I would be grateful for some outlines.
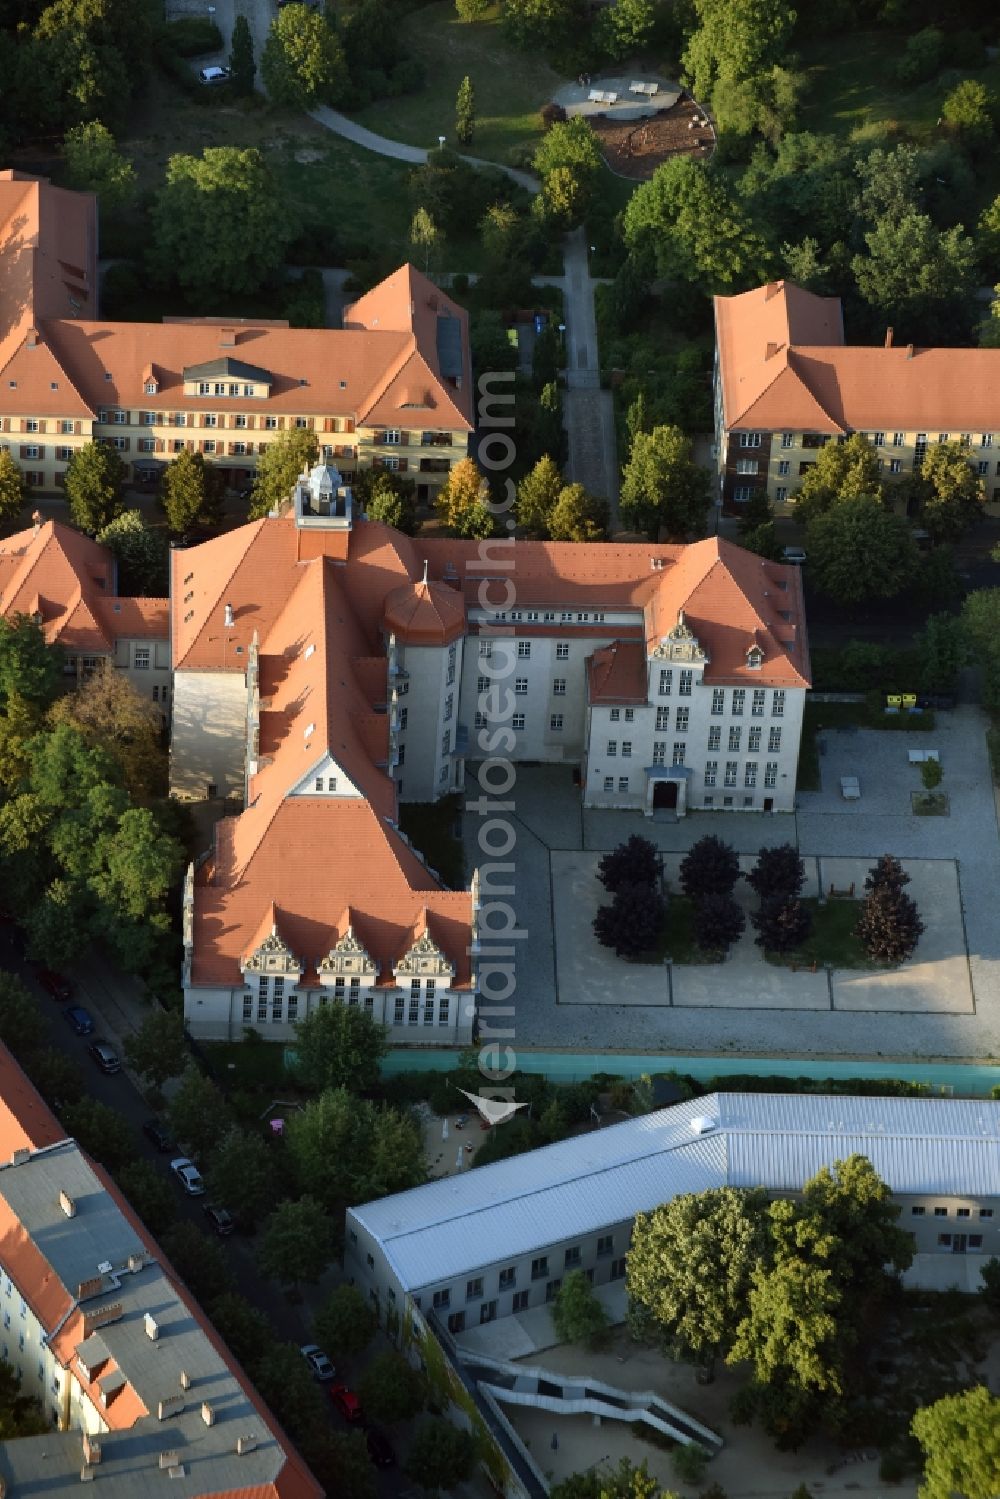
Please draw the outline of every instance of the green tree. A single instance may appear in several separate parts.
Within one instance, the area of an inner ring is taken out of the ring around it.
[[[308,109],[319,103],[336,104],[343,94],[348,78],[343,49],[335,30],[326,17],[303,4],[287,4],[273,20],[262,54],[261,73],[266,92],[277,106],[293,109]]]
[[[315,1318],[315,1333],[322,1346],[331,1351],[335,1357],[355,1357],[366,1349],[377,1330],[377,1317],[367,1298],[355,1285],[341,1284],[331,1291],[317,1312]]]
[[[558,467],[552,457],[547,454],[542,456],[517,486],[517,519],[519,524],[533,536],[544,538],[549,535],[549,521],[563,485],[563,480]]]
[[[579,0],[507,0],[502,12],[502,24],[504,31],[514,45],[526,51],[556,47],[570,36],[575,25],[583,20],[583,11]]]
[[[312,1197],[304,1196],[295,1201],[285,1200],[276,1207],[263,1228],[258,1248],[258,1261],[263,1275],[287,1287],[295,1288],[303,1282],[314,1284],[331,1261],[334,1251],[332,1225],[321,1205]]]
[[[294,227],[279,181],[258,149],[223,146],[206,148],[200,157],[178,154],[168,160],[165,183],[159,188],[152,207],[151,266],[165,284],[176,282],[204,305],[217,310],[219,297],[253,294],[278,276]],[[280,13],[276,26],[291,13],[305,8],[291,5]]]
[[[980,1274],[981,1278],[980,1295],[983,1302],[993,1314],[1000,1312],[1000,1258],[993,1256],[981,1266]]]
[[[317,1198],[336,1222],[340,1220],[345,1206],[402,1190],[420,1183],[426,1174],[421,1133],[410,1114],[362,1100],[342,1088],[325,1091],[288,1120],[286,1131],[287,1148],[299,1189]]]
[[[758,77],[783,60],[796,18],[796,11],[782,0],[693,0],[697,23],[690,35],[682,61],[694,95],[700,100],[716,102],[716,95],[735,85]]]
[[[266,1315],[237,1292],[226,1290],[212,1300],[207,1309],[212,1322],[227,1346],[243,1366],[249,1370],[274,1337],[274,1331]]]
[[[125,675],[106,663],[75,690],[57,699],[49,711],[48,722],[53,728],[65,723],[76,730],[86,743],[103,751],[112,763],[116,763],[127,791],[135,801],[147,802],[166,793],[167,760],[163,742],[163,720],[158,706],[138,692]]]
[[[415,252],[423,258],[423,269],[427,272],[432,256],[436,260],[440,251],[441,235],[433,219],[425,207],[419,207],[411,220],[409,235],[410,243]]]
[[[708,502],[709,475],[693,461],[691,440],[677,426],[655,426],[651,433],[637,432],[622,477],[620,502],[623,519],[630,528],[644,532],[654,541],[662,529],[675,539],[685,539],[701,531]]]
[[[24,614],[0,617],[0,699],[10,712],[11,701],[15,696],[30,709],[47,707],[54,699],[61,685],[63,657],[61,649],[46,644],[42,626],[32,617]]]
[[[725,293],[746,288],[765,279],[770,265],[770,252],[743,205],[731,194],[723,178],[689,156],[676,156],[656,169],[651,180],[637,187],[626,207],[623,224],[625,244],[635,252],[649,249],[658,275],[673,281],[691,282],[707,291]]]
[[[959,441],[933,444],[927,451],[920,475],[921,480],[928,485],[930,491],[920,511],[921,524],[936,542],[958,540],[964,533],[982,519],[986,497],[984,481],[978,476]]]
[[[573,1475],[554,1486],[551,1491],[552,1499],[676,1499],[676,1495],[662,1489],[649,1474],[646,1460],[635,1466],[628,1457],[622,1457],[612,1472],[603,1471],[603,1463],[582,1473]]]
[[[643,50],[649,41],[657,21],[657,9],[652,0],[616,0],[616,4],[602,9],[598,14],[594,26],[594,40],[613,60],[623,59]]]
[[[96,540],[114,553],[119,569],[119,589],[121,593],[148,597],[164,597],[168,587],[168,549],[163,532],[147,527],[139,510],[125,510],[97,533]]]
[[[608,509],[606,503],[587,493],[582,484],[576,483],[562,486],[549,518],[549,537],[555,541],[596,542],[604,539],[608,522]]]
[[[512,254],[515,240],[521,221],[516,209],[507,201],[491,204],[480,222],[480,234],[488,261],[495,267],[503,267],[507,265]]]
[[[472,22],[482,20],[490,9],[490,0],[455,0],[456,11],[460,19],[464,22]]]
[[[42,1045],[47,1036],[47,1027],[39,1010],[38,1001],[15,975],[0,970],[0,1041],[20,1058]]]
[[[407,535],[415,535],[419,529],[412,483],[389,471],[377,470],[367,470],[357,477],[371,480],[362,488],[355,479],[354,487],[355,498],[360,500],[367,518],[395,528]]]
[[[1000,589],[990,588],[977,590],[967,595],[962,606],[961,625],[972,659],[983,669],[983,701],[991,711],[1000,710]]]
[[[466,74],[459,87],[456,99],[456,136],[460,144],[467,146],[472,143],[476,118],[474,89],[470,77]]]
[[[700,1365],[711,1378],[717,1357],[727,1355],[746,1309],[753,1268],[765,1251],[764,1195],[727,1187],[694,1194],[679,1194],[652,1213],[637,1215],[628,1256],[626,1285],[630,1303],[629,1322],[640,1332],[654,1332],[668,1348]]]
[[[210,1237],[193,1223],[185,1219],[179,1219],[160,1236],[160,1244],[164,1253],[182,1280],[201,1303],[207,1305],[228,1292],[232,1282],[232,1273],[226,1255],[218,1241]]]
[[[7,525],[16,522],[19,517],[27,498],[27,487],[20,469],[11,454],[9,448],[0,449],[0,524]]]
[[[1000,1401],[983,1384],[954,1395],[949,1395],[916,1412],[910,1428],[924,1452],[924,1481],[919,1490],[919,1499],[950,1499],[958,1493],[965,1499],[992,1499],[1000,1490]]]
[[[986,147],[995,138],[998,98],[979,80],[966,79],[956,85],[946,97],[941,108],[942,116],[948,126],[960,136],[963,141],[975,151]]]
[[[225,485],[221,472],[206,461],[203,454],[184,450],[168,464],[164,475],[161,504],[171,533],[183,539],[189,538],[193,532],[213,529],[221,525]]]
[[[557,122],[543,137],[535,152],[533,166],[541,179],[546,197],[563,203],[568,212],[567,223],[579,222],[590,208],[603,164],[603,158],[597,136],[585,116],[578,115],[564,122]]]
[[[327,1405],[298,1348],[290,1343],[273,1341],[273,1334],[270,1342],[260,1351],[253,1364],[253,1379],[261,1395],[280,1420],[300,1438],[322,1428],[328,1419]]]
[[[873,598],[892,598],[911,582],[918,554],[907,521],[889,512],[877,499],[861,496],[840,503],[824,514],[816,516],[807,527],[806,540],[812,573],[819,588],[840,603],[850,604]]]
[[[233,27],[229,63],[233,92],[240,97],[250,96],[253,91],[256,65],[252,35],[247,18],[241,13],[236,16]]]
[[[179,1076],[184,1072],[188,1059],[184,1036],[183,1017],[179,1010],[165,1010],[157,1006],[149,1010],[137,1031],[126,1037],[123,1044],[127,1063],[153,1087],[160,1088],[168,1079]]]
[[[119,151],[113,134],[97,120],[71,127],[66,133],[63,143],[68,185],[78,190],[92,192],[98,195],[102,209],[106,211],[119,211],[128,207],[135,197],[137,184],[135,168]]]
[[[46,1435],[53,1429],[38,1399],[23,1392],[21,1379],[16,1375],[12,1366],[5,1361],[0,1361],[0,1440],[5,1442],[21,1437]]]
[[[30,1058],[31,1078],[40,1093],[53,1110],[60,1114],[65,1107],[79,1101],[84,1094],[84,1080],[81,1070],[69,1056],[53,1047],[43,1047],[32,1051]]]
[[[423,1490],[435,1493],[442,1491],[451,1492],[471,1474],[476,1453],[476,1445],[471,1433],[443,1419],[427,1418],[417,1426],[405,1463],[405,1471]]]
[[[826,292],[829,279],[829,267],[824,259],[819,241],[811,236],[806,236],[797,243],[783,243],[781,248],[784,276],[803,288],[821,294]]]
[[[306,1447],[306,1454],[312,1469],[324,1484],[328,1495],[339,1490],[355,1499],[376,1499],[378,1491],[375,1472],[368,1453],[364,1434],[358,1430],[349,1432],[323,1433],[323,1444],[318,1453],[311,1441]]]
[[[598,865],[598,879],[605,889],[613,893],[624,886],[640,884],[651,886],[658,884],[663,868],[662,856],[654,843],[636,834],[632,835],[600,859]]]
[[[131,1159],[116,1171],[116,1182],[136,1213],[152,1234],[158,1237],[165,1233],[176,1220],[177,1214],[175,1193],[166,1177],[145,1159]]]
[[[682,859],[679,870],[680,886],[688,897],[696,900],[707,894],[731,894],[740,875],[739,859],[734,848],[715,835],[705,835],[694,843]]]
[[[452,533],[459,536],[484,539],[492,535],[495,528],[494,515],[489,506],[489,485],[486,477],[482,475],[471,457],[466,457],[453,466],[446,482],[435,500],[435,508],[439,517]]]
[[[406,1357],[395,1351],[391,1350],[378,1355],[369,1362],[359,1381],[359,1394],[363,1407],[377,1420],[392,1423],[413,1418],[425,1406],[427,1395],[426,1381],[419,1371],[414,1368]]]
[[[970,316],[976,281],[976,247],[960,225],[940,231],[928,216],[912,211],[899,218],[883,218],[865,236],[868,254],[858,254],[850,263],[860,295],[878,316],[894,326],[898,334],[912,330],[927,338],[939,328],[947,328],[956,317],[964,321]]]
[[[305,429],[292,429],[281,433],[275,442],[269,443],[258,459],[248,515],[251,520],[264,518],[273,510],[279,510],[290,501],[298,478],[315,466],[318,460],[319,446],[315,433]]]
[[[111,445],[91,441],[76,449],[67,466],[64,486],[71,517],[77,527],[93,536],[111,523],[123,510],[122,492],[125,473],[124,463]]]
[[[943,774],[939,760],[925,760],[920,767],[921,779],[924,787],[928,792],[932,792],[940,785]]]
[[[188,1063],[167,1108],[167,1119],[171,1130],[180,1143],[199,1159],[207,1159],[228,1126],[228,1117],[223,1098],[217,1086],[192,1063]]]
[[[883,490],[878,453],[862,433],[854,433],[843,443],[831,439],[820,448],[795,497],[795,512],[797,521],[804,525],[833,508],[839,501],[866,497],[881,498]]]
[[[231,1211],[242,1228],[252,1231],[269,1210],[277,1195],[277,1175],[273,1153],[260,1134],[232,1125],[227,1129],[213,1149],[209,1158],[206,1173],[207,1185],[214,1199]]]
[[[580,1269],[566,1275],[551,1308],[552,1321],[561,1342],[583,1343],[592,1348],[599,1346],[606,1335],[609,1321],[607,1312],[594,1291],[585,1273]]]
[[[121,1114],[93,1097],[85,1097],[64,1109],[62,1119],[68,1133],[91,1155],[114,1174],[134,1160],[136,1153],[136,1143],[133,1130]]]
[[[361,1008],[332,1003],[314,1009],[295,1028],[296,1074],[305,1087],[319,1091],[341,1087],[360,1092],[373,1087],[379,1075],[379,1064],[386,1051],[386,1030]]]

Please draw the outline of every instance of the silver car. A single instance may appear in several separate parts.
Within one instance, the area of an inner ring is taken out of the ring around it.
[[[335,1376],[335,1368],[324,1351],[316,1344],[301,1345],[300,1351],[317,1381],[321,1383],[331,1381]]]
[[[193,1196],[199,1196],[205,1194],[205,1185],[200,1173],[192,1161],[185,1157],[177,1157],[170,1162],[170,1169],[180,1183],[187,1194]]]

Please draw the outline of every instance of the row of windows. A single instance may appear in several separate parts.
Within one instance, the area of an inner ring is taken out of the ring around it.
[[[974,446],[989,448],[993,446],[994,433],[979,433],[977,444],[973,442],[973,433],[964,432],[957,435],[957,440],[962,447],[967,448]],[[826,434],[804,433],[802,437],[802,446],[809,448],[824,446],[831,438]],[[753,448],[762,446],[762,433],[739,433],[739,445],[744,448]],[[858,433],[877,448],[888,445],[887,440],[888,434],[884,431]],[[782,432],[779,445],[784,449],[794,447],[796,440],[796,433]],[[891,433],[891,446],[902,447],[906,445],[906,433],[901,431]],[[937,439],[940,444],[951,440],[951,433],[939,433]],[[926,434],[917,434],[917,441],[926,440]],[[839,438],[841,442],[847,439]]]
[[[938,1205],[933,1208],[933,1215],[938,1218],[950,1216],[947,1206]],[[980,1208],[977,1215],[981,1219],[992,1219],[994,1215],[994,1209]],[[924,1206],[919,1205],[911,1207],[911,1215],[915,1217],[921,1217],[925,1215],[926,1210]],[[967,1207],[956,1209],[956,1218],[970,1218],[972,1210]]]
[[[605,611],[556,611],[520,610],[516,609],[508,611],[496,611],[493,615],[494,622],[535,622],[568,624],[569,623],[603,623],[605,619]],[[518,642],[529,646],[529,650],[524,653],[530,655],[530,642]]]
[[[725,762],[723,786],[731,788],[736,787],[739,779],[739,763],[735,761]],[[759,767],[759,762],[749,761],[744,764],[743,785],[748,788],[756,787]],[[718,761],[710,760],[705,763],[704,776],[704,784],[706,788],[716,786],[719,766]],[[763,786],[771,788],[776,785],[778,770],[778,762],[765,762]]]
[[[527,640],[518,640],[517,645],[517,652],[519,659],[530,659],[532,642]],[[479,656],[483,659],[491,659],[493,652],[493,640],[481,640],[479,644]],[[562,642],[556,644],[556,659],[565,660],[569,658],[569,643]]]
[[[729,711],[732,716],[739,717],[744,715],[746,703],[747,690],[742,688],[734,688],[729,703]],[[753,689],[751,701],[751,717],[765,717],[767,701],[766,689]],[[716,688],[712,692],[711,712],[713,716],[726,716],[726,689]],[[772,692],[771,703],[771,716],[776,717],[784,716],[785,696],[784,689],[776,689]]]
[[[501,1293],[514,1290],[517,1284],[517,1266],[510,1266],[498,1271],[497,1289]],[[485,1276],[477,1276],[466,1281],[465,1294],[466,1303],[484,1299]],[[532,1283],[548,1278],[550,1255],[537,1256],[532,1262],[530,1276]],[[609,1234],[598,1237],[596,1253],[598,1259],[611,1259],[614,1254],[614,1234]],[[564,1250],[564,1269],[571,1270],[581,1267],[582,1255],[581,1246],[573,1246]],[[435,1310],[446,1310],[451,1306],[452,1288],[446,1287],[433,1292],[433,1306]],[[614,1266],[621,1265],[623,1275],[625,1262],[622,1258],[613,1262]]]
[[[762,748],[763,727],[759,726],[751,726],[748,730],[747,749],[749,753],[755,753]],[[743,728],[739,725],[730,725],[728,729],[728,751],[732,753],[740,753]],[[782,727],[772,726],[768,729],[767,753],[780,753],[782,741]],[[710,752],[721,750],[722,726],[709,726],[707,747]]]

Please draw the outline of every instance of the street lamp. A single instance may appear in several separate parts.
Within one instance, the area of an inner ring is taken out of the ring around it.
[[[443,149],[446,139],[445,135],[438,135],[439,149]]]

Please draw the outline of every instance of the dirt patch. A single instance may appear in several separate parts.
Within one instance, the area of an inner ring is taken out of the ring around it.
[[[682,97],[674,106],[639,121],[624,121],[602,115],[590,116],[589,121],[598,136],[606,162],[616,174],[633,180],[648,181],[660,164],[674,156],[687,154],[706,160],[714,149],[714,130],[704,114],[689,97]]]

